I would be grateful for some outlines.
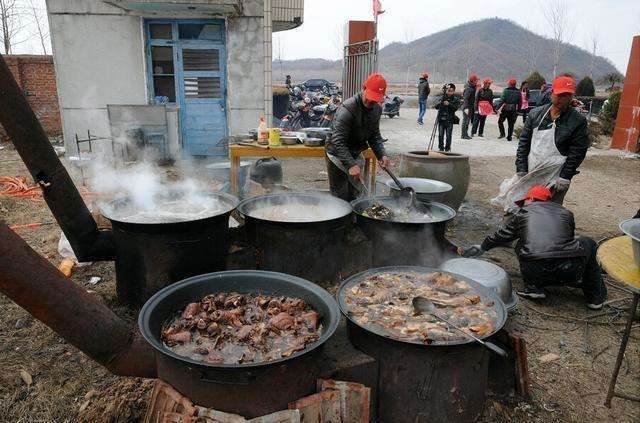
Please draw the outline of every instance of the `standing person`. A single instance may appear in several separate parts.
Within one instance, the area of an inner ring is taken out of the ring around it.
[[[504,205],[505,211],[509,212],[514,201],[519,198],[533,186],[538,184],[553,187],[554,194],[552,201],[562,204],[573,177],[579,173],[578,169],[585,157],[589,146],[587,119],[571,106],[575,90],[575,82],[572,77],[562,76],[554,80],[552,86],[551,104],[535,108],[530,111],[520,136],[516,157],[516,175],[502,184],[499,196],[493,199],[491,203]]]
[[[528,103],[530,93],[529,90],[527,81],[523,81],[521,84],[520,90],[521,100],[521,108],[523,119],[523,125],[526,120],[529,110],[529,101]]]
[[[544,80],[541,86],[541,90],[540,99],[537,103],[537,107],[539,107],[547,104],[551,104],[552,85],[546,83]]]
[[[382,167],[386,167],[390,164],[384,148],[379,126],[382,109],[380,104],[383,100],[386,92],[387,82],[381,73],[374,73],[367,78],[363,86],[363,91],[344,101],[337,111],[332,126],[332,136],[328,140],[325,150],[327,158],[327,169],[331,194],[346,201],[351,201],[359,197],[360,191],[354,186],[365,183],[362,172],[364,161],[360,153],[370,147],[378,159]],[[353,178],[353,183],[348,179]]]
[[[291,75],[286,75],[285,84],[286,88],[291,89],[292,86],[291,81]]]
[[[475,106],[476,86],[479,79],[476,74],[472,74],[467,82],[463,91],[463,109],[462,132],[461,139],[471,139],[468,133],[469,125],[473,118],[475,112],[474,108]]]
[[[515,121],[517,120],[518,112],[521,107],[521,97],[519,91],[516,87],[517,81],[513,78],[508,81],[508,87],[504,89],[501,98],[502,103],[503,103],[498,123],[500,134],[498,138],[504,138],[505,134],[504,121],[507,120],[508,126],[507,141],[512,141],[512,137],[514,128]]]
[[[483,134],[485,123],[487,116],[493,113],[493,92],[491,88],[492,80],[488,77],[483,80],[483,87],[477,92],[475,102],[475,108],[476,112],[472,128],[472,136],[475,136],[477,132],[479,137],[483,137]]]
[[[438,139],[439,151],[450,151],[451,147],[452,134],[453,124],[460,120],[454,113],[459,109],[461,102],[460,98],[455,93],[456,88],[453,83],[449,83],[443,86],[443,94],[440,100],[434,107],[439,110],[436,118],[438,125]],[[446,145],[444,141],[446,135]]]
[[[507,218],[494,233],[486,237],[482,244],[459,250],[464,257],[478,256],[494,247],[505,246],[517,240],[515,247],[525,287],[516,293],[522,296],[534,299],[544,299],[546,295],[542,288],[546,286],[562,284],[581,287],[585,297],[587,308],[595,310],[601,309],[607,293],[606,287],[603,282],[600,267],[596,259],[597,243],[588,237],[575,237],[575,223],[573,214],[561,205],[550,201],[551,191],[539,184],[530,189],[524,197],[517,202],[518,211]]]
[[[418,96],[419,110],[419,114],[417,122],[419,125],[423,125],[423,118],[426,112],[427,99],[430,93],[429,81],[428,80],[429,75],[425,71],[419,80],[418,87]]]

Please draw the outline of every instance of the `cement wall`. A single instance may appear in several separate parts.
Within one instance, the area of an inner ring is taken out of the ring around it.
[[[68,149],[73,152],[75,148],[74,134],[86,134],[87,130],[98,136],[110,136],[107,104],[134,105],[149,104],[150,100],[146,81],[145,42],[143,34],[144,17],[96,0],[47,0],[47,4],[55,65],[64,139]],[[244,133],[249,129],[257,127],[259,118],[263,113],[263,79],[262,14],[263,0],[248,0],[243,3],[244,15],[235,17],[213,16],[196,16],[201,19],[222,18],[226,20],[227,40],[227,125],[229,135]],[[168,12],[165,17],[154,13],[151,18],[195,18],[192,14],[184,17]],[[170,135],[174,140],[180,137],[174,124],[175,133]]]

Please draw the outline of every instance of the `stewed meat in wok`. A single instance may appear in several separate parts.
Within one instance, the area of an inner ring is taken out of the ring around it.
[[[344,299],[349,316],[359,325],[400,341],[426,343],[437,341],[468,341],[468,337],[432,316],[415,312],[411,300],[418,295],[427,298],[436,305],[438,315],[456,324],[466,331],[481,337],[492,332],[498,319],[497,311],[492,300],[484,300],[465,280],[460,280],[449,274],[439,272],[427,273],[390,271],[370,275],[343,291]]]
[[[162,338],[166,346],[179,355],[212,364],[240,364],[268,362],[291,356],[295,352],[304,350],[308,345],[318,340],[322,331],[321,316],[302,299],[230,292],[208,295],[198,302],[190,303],[163,327]]]

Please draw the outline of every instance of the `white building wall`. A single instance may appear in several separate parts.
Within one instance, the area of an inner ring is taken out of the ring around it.
[[[133,14],[98,0],[47,0],[48,11],[65,144],[71,152],[75,149],[74,135],[86,136],[87,130],[98,136],[110,136],[107,108],[107,104],[148,104],[150,100],[147,90],[145,52],[143,29],[144,16]],[[258,125],[259,117],[264,114],[263,35],[263,0],[246,0],[243,5],[243,16],[226,18],[227,42],[227,126],[229,135],[245,133]],[[150,18],[176,18],[186,17],[167,12],[165,16],[154,13]],[[190,13],[189,18],[211,19],[226,17],[216,16],[194,16]]]

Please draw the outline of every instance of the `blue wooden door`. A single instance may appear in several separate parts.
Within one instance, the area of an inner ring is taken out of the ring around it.
[[[169,94],[169,102],[178,105],[180,110],[180,122],[183,153],[190,155],[222,156],[228,153],[222,140],[227,134],[225,57],[224,22],[219,20],[204,21],[186,20],[156,20],[148,22],[148,35],[150,42],[150,57],[148,61],[152,71],[151,78],[155,94],[163,87],[161,78],[172,78],[165,80],[167,84],[175,85],[175,95],[173,100]],[[164,62],[154,59],[154,55],[160,57],[164,52],[161,47],[173,51],[174,63],[171,67],[163,66],[171,70],[170,75],[162,66]]]

